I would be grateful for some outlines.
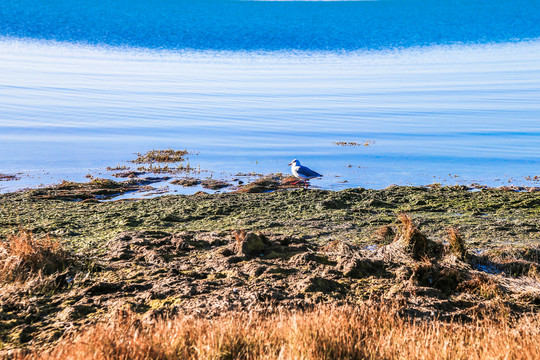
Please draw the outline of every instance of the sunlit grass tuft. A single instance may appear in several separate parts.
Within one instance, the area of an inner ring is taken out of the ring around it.
[[[23,229],[19,229],[18,233],[8,236],[6,241],[0,241],[0,283],[20,281],[24,281],[33,276],[39,274],[49,275],[62,270],[67,266],[70,258],[68,253],[63,247],[59,240],[50,236],[38,237],[34,236],[30,231]]]
[[[448,236],[449,248],[450,252],[460,259],[464,259],[466,257],[467,251],[464,239],[458,229],[452,227],[447,230]]]
[[[413,258],[417,260],[421,259],[426,255],[428,242],[427,237],[417,228],[412,219],[410,215],[403,213],[398,216],[399,225],[398,223],[398,232],[395,237],[394,241],[401,244],[407,248],[410,252]]]

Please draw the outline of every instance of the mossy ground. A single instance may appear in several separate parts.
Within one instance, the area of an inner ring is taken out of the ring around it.
[[[76,248],[100,249],[108,238],[123,231],[158,230],[173,232],[191,230],[229,230],[241,228],[248,230],[270,230],[275,233],[303,236],[314,241],[325,242],[332,239],[348,240],[354,243],[373,243],[373,233],[378,227],[395,222],[397,213],[409,212],[426,233],[435,238],[444,238],[449,227],[458,228],[469,247],[486,248],[508,245],[516,246],[534,243],[540,241],[540,192],[519,192],[490,189],[472,192],[459,187],[444,187],[437,189],[418,187],[391,187],[382,190],[352,189],[336,192],[320,190],[308,190],[282,191],[260,194],[201,194],[189,196],[171,195],[149,199],[102,202],[90,202],[38,199],[32,191],[0,195],[0,235],[5,235],[16,230],[21,226],[35,233],[51,233],[60,236],[70,245]]]

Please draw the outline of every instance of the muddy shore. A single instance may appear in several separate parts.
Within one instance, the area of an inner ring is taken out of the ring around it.
[[[104,319],[117,309],[129,309],[144,318],[184,313],[213,317],[231,310],[286,308],[303,309],[319,303],[353,304],[371,299],[398,301],[406,316],[469,319],[473,314],[504,309],[515,316],[540,310],[540,192],[522,192],[505,189],[472,190],[464,187],[396,187],[381,190],[351,189],[336,192],[308,189],[255,193],[172,195],[140,200],[98,201],[94,196],[72,199],[59,189],[43,189],[0,195],[0,239],[4,241],[21,227],[38,237],[46,235],[59,239],[76,259],[61,271],[39,275],[41,280],[2,284],[0,296],[0,350],[6,353],[14,348],[46,346],[87,324]],[[465,246],[464,253],[458,254],[449,247],[449,227],[458,230]],[[397,219],[400,213],[410,214],[412,222],[408,225]],[[80,192],[100,191],[81,185]]]

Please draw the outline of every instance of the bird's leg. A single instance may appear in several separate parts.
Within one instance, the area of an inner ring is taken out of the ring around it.
[[[304,180],[305,186],[305,188],[308,188],[308,185],[307,180]]]

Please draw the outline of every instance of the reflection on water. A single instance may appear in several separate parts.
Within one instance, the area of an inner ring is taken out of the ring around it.
[[[19,186],[53,182],[65,178],[82,180],[84,175],[133,158],[133,153],[156,148],[186,148],[200,153],[191,158],[192,164],[214,171],[214,177],[243,172],[288,172],[288,161],[295,158],[327,176],[313,183],[324,188],[336,189],[354,186],[383,187],[392,184],[424,184],[441,181],[452,183],[476,181],[496,185],[513,178],[519,183],[525,183],[524,175],[538,175],[540,154],[540,41],[491,45],[447,46],[388,51],[365,51],[341,53],[313,51],[304,52],[144,51],[3,39],[1,43],[0,64],[0,172],[30,171],[31,176],[16,182],[2,182],[3,191]],[[335,141],[375,141],[371,146],[336,146]]]

